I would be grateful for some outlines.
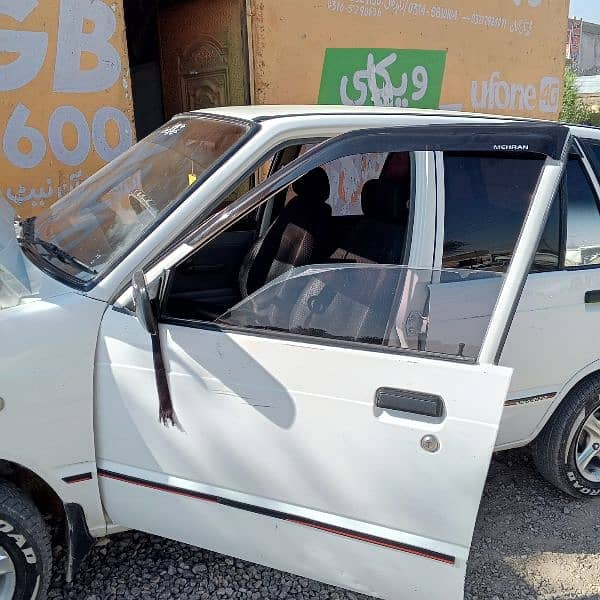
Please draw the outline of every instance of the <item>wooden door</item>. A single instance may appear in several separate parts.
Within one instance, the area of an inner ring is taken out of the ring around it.
[[[168,119],[179,112],[218,106],[244,104],[249,102],[248,65],[245,13],[243,0],[191,0],[177,3],[161,10],[159,17],[163,89],[165,115]]]

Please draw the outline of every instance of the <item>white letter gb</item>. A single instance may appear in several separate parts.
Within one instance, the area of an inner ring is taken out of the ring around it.
[[[62,0],[61,4],[54,86],[54,91],[59,92],[93,93],[112,87],[119,79],[121,68],[120,56],[110,41],[116,30],[116,17],[112,10],[101,0]],[[97,65],[91,69],[81,70],[81,56],[84,52],[94,54],[97,59]],[[94,31],[84,32],[84,21],[92,21]]]

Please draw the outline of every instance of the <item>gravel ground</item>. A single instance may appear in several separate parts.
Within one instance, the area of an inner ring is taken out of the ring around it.
[[[466,584],[466,600],[600,600],[600,523],[598,502],[580,502],[561,495],[539,478],[526,451],[515,451],[500,454],[493,461],[476,529]],[[213,599],[228,598],[251,599],[278,599],[365,600],[362,596],[320,584],[315,582],[141,533],[132,532],[118,535],[96,548],[73,585],[66,585],[57,576],[49,595],[50,599],[102,600],[107,599]],[[64,551],[58,548],[54,555],[57,562],[63,561]]]

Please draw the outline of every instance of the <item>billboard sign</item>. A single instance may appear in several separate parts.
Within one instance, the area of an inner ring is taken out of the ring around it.
[[[326,49],[318,103],[325,104],[368,105],[399,107],[438,108],[444,74],[446,51],[433,51],[390,49],[363,49],[359,48],[335,49]]]
[[[29,216],[65,195],[86,177],[121,153],[133,143],[132,106],[124,26],[122,2],[106,2],[102,0],[57,0],[53,2],[41,2],[37,0],[0,0],[0,198],[9,201],[21,216]]]
[[[255,95],[257,103],[324,104],[369,105],[449,109],[555,119],[559,115],[567,33],[568,0],[455,0],[451,2],[440,0],[316,0],[306,3],[295,0],[253,0]]]

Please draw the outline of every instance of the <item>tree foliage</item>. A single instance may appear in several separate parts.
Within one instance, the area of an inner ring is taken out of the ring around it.
[[[592,119],[592,110],[582,99],[578,94],[576,83],[576,74],[570,67],[566,67],[564,77],[564,85],[563,102],[560,117],[560,121],[571,123],[582,123],[589,124]]]

